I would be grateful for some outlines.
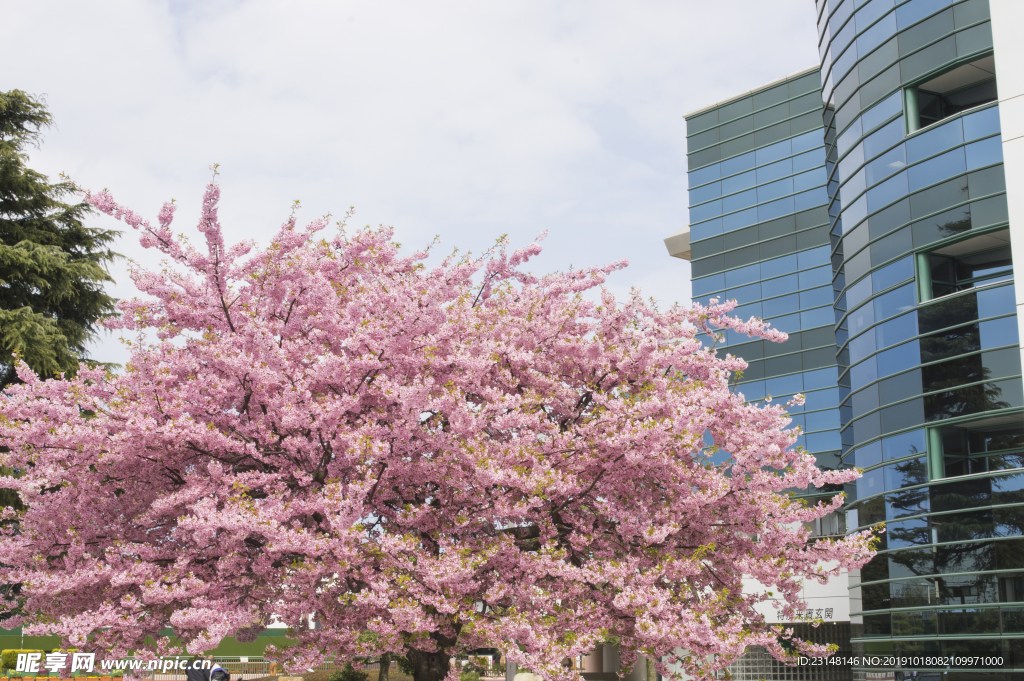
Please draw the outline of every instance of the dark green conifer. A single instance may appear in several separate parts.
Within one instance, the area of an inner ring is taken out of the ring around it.
[[[79,360],[88,361],[86,345],[97,331],[96,322],[115,311],[114,299],[104,292],[104,283],[112,280],[105,269],[116,255],[109,247],[118,232],[87,227],[82,222],[91,213],[91,207],[75,198],[74,185],[64,177],[57,184],[27,166],[26,147],[39,145],[42,130],[54,123],[44,103],[19,90],[0,92],[0,391],[16,380],[13,357],[16,352],[42,378],[76,371]]]

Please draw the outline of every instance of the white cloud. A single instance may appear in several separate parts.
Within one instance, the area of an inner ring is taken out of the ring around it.
[[[523,1],[512,2],[226,1],[0,2],[0,62],[6,66],[1,88],[45,94],[58,125],[33,155],[33,166],[53,175],[65,170],[83,187],[111,189],[117,199],[152,217],[165,199],[179,200],[179,229],[191,231],[210,163],[221,163],[222,219],[230,239],[268,237],[287,216],[292,199],[302,199],[304,219],[357,206],[357,224],[390,224],[410,248],[441,235],[443,249],[482,250],[504,232],[519,246],[546,229],[551,233],[536,272],[629,258],[633,266],[610,281],[617,293],[636,285],[661,302],[689,301],[688,264],[668,256],[661,241],[686,221],[685,132],[682,114],[811,65],[816,59],[813,3],[809,0]],[[128,233],[119,250],[150,263]],[[116,344],[104,342],[98,354],[124,360]],[[120,270],[117,295],[130,295],[131,284]]]

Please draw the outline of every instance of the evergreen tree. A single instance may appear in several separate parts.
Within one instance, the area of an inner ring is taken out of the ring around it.
[[[114,300],[104,292],[103,284],[111,279],[104,267],[117,255],[108,247],[118,232],[87,227],[82,223],[92,210],[85,202],[64,202],[74,196],[75,186],[65,178],[52,184],[46,176],[27,167],[26,147],[39,144],[42,129],[54,123],[44,103],[19,90],[0,92],[0,391],[16,380],[13,355],[17,354],[44,379],[61,372],[74,373],[80,360],[86,360],[86,342],[95,335],[97,321],[114,311]]]

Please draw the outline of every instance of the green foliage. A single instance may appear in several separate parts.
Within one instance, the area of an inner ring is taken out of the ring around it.
[[[463,671],[474,671],[481,675],[485,674],[489,666],[489,659],[482,656],[475,656],[467,658],[467,664],[463,667]]]
[[[487,658],[481,657],[469,657],[467,663],[463,667],[459,677],[461,681],[479,681],[482,675],[486,674],[488,663]]]
[[[0,651],[0,667],[4,671],[12,670],[16,668],[18,654],[25,653],[40,653],[44,652],[40,650],[22,649],[7,649]]]
[[[335,672],[330,675],[329,681],[367,681],[369,674],[363,671],[358,671],[354,669],[351,663],[346,663],[344,667],[341,671]]]
[[[392,659],[396,662],[399,669],[405,676],[413,677],[415,672],[415,668],[406,657],[395,655]]]
[[[117,232],[85,227],[82,221],[92,210],[84,202],[66,203],[65,198],[74,199],[75,186],[67,179],[52,184],[47,177],[27,167],[26,146],[38,145],[42,129],[54,123],[44,104],[19,90],[0,92],[0,390],[16,380],[12,355],[16,353],[41,377],[50,377],[61,372],[74,373],[80,360],[87,360],[86,344],[95,334],[97,321],[115,311],[114,300],[104,292],[103,284],[111,279],[105,268],[117,255],[109,248]]]

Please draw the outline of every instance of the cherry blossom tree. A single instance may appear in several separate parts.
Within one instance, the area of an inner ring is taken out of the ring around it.
[[[811,506],[786,491],[850,482],[857,472],[818,470],[812,457],[796,447],[783,406],[746,402],[728,383],[745,362],[703,346],[696,335],[725,328],[779,342],[786,336],[757,320],[729,318],[733,302],[660,311],[636,294],[621,302],[600,285],[625,262],[539,277],[522,269],[540,246],[509,252],[503,240],[480,258],[451,256],[427,267],[427,251],[402,256],[388,228],[330,232],[327,218],[302,228],[291,218],[266,247],[225,244],[218,218],[219,186],[208,185],[199,223],[205,250],[172,233],[173,204],[164,205],[156,227],[102,193],[87,196],[90,204],[140,230],[143,245],[165,254],[163,270],[132,272],[143,298],[125,301],[109,327],[139,334],[124,372],[116,375],[82,365],[75,377],[42,381],[22,363],[19,384],[0,397],[0,462],[21,472],[0,482],[20,494],[25,510],[8,509],[0,549],[0,579],[22,585],[11,624],[62,636],[68,645],[119,656],[131,650],[160,654],[209,651],[226,635],[249,641],[276,618],[290,627],[296,645],[272,652],[291,669],[306,668],[327,657],[402,653],[416,669],[415,681],[437,681],[449,675],[452,654],[496,644],[513,660],[553,679],[574,678],[562,661],[615,636],[625,669],[644,653],[667,675],[680,668],[703,679],[732,662],[749,645],[762,645],[780,660],[829,652],[767,622],[758,609],[773,601],[785,620],[797,617],[802,579],[823,580],[868,561],[872,553],[869,533],[810,542],[804,523],[841,508],[842,498]],[[743,592],[744,575],[772,588],[772,594]]]

